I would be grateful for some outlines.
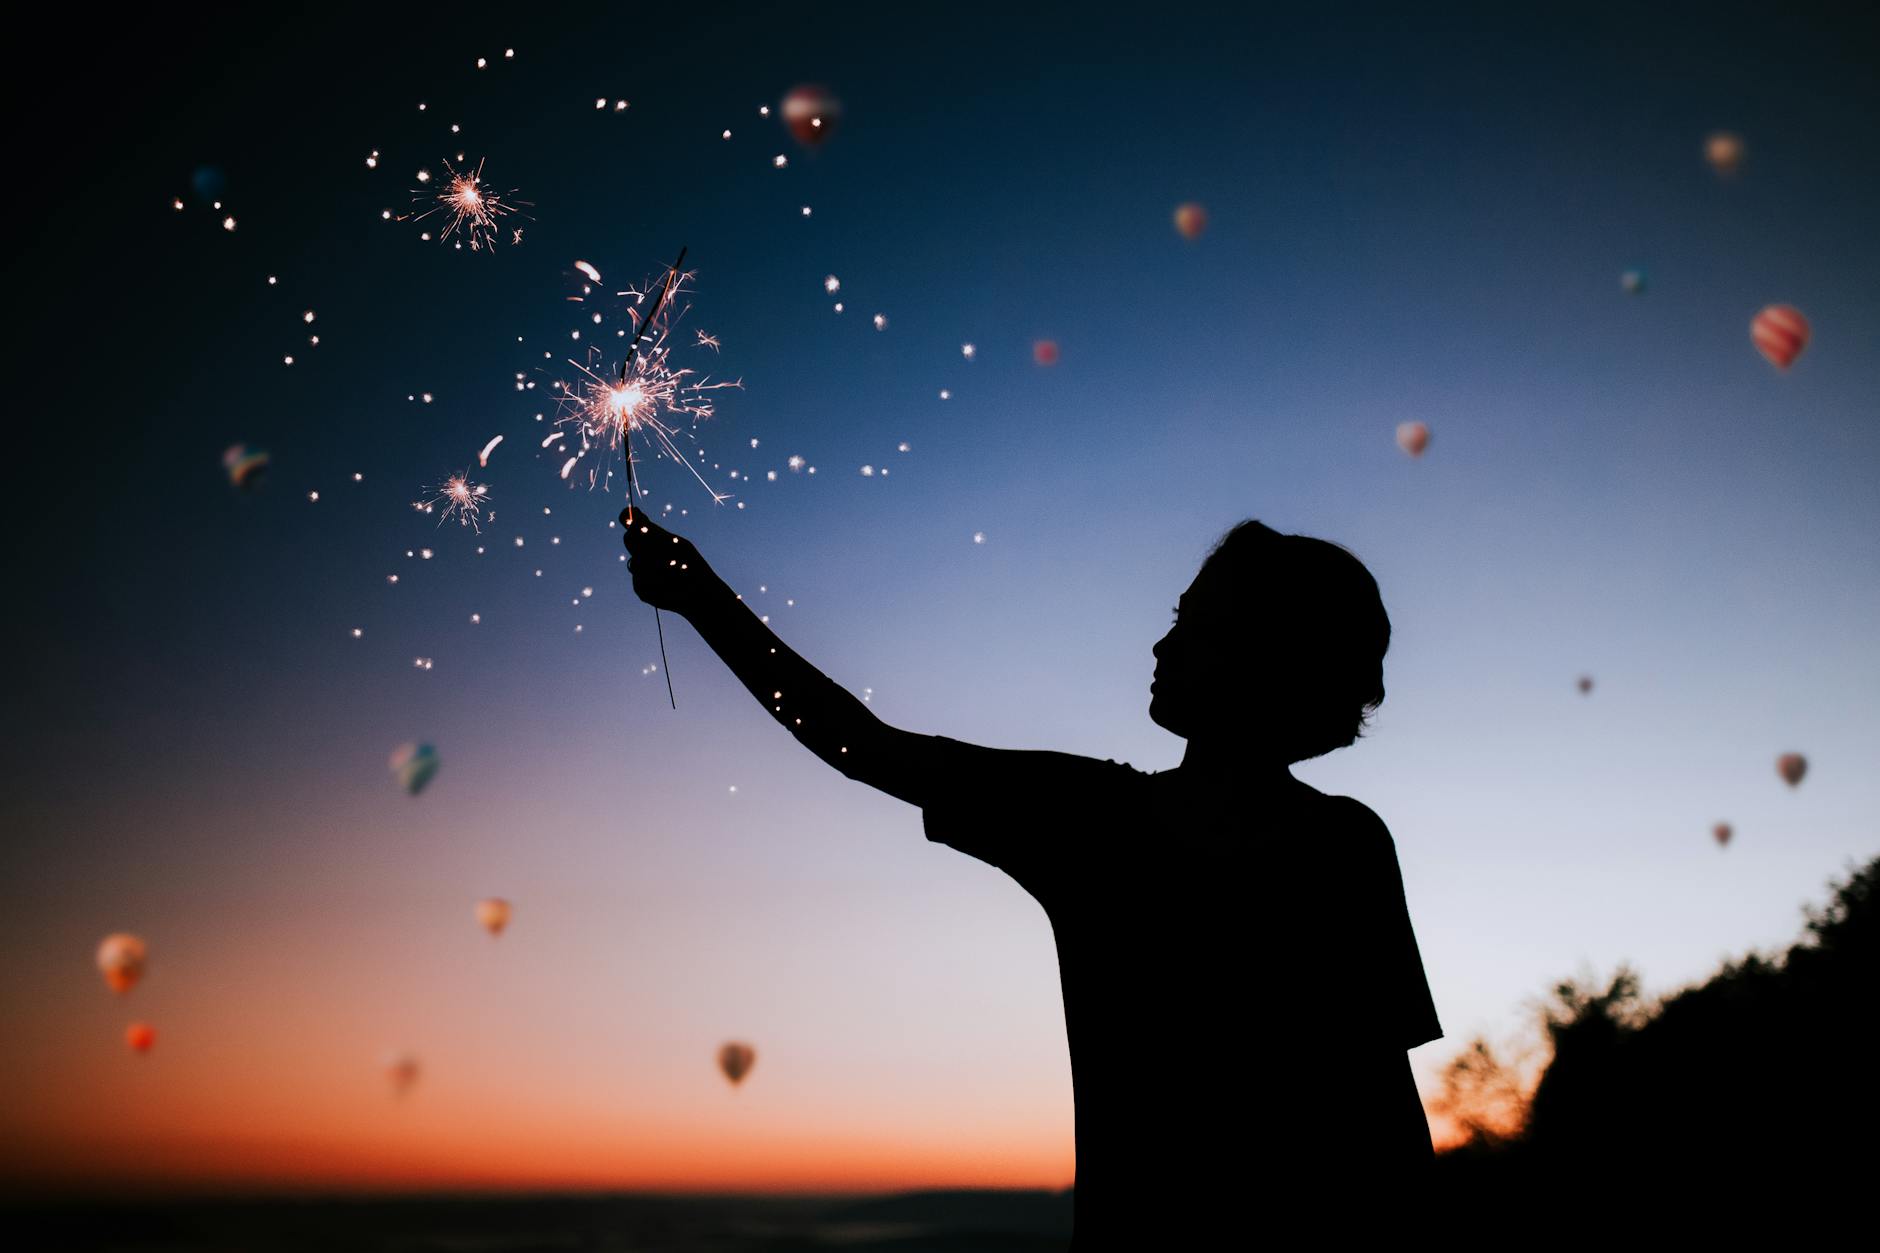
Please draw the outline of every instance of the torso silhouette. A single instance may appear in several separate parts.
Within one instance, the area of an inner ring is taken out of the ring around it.
[[[1326,796],[1295,780],[1199,779],[1181,770],[1149,775],[1115,763],[1058,754],[991,750],[942,740],[954,787],[924,808],[927,836],[1001,868],[1036,898],[1050,917],[1057,949],[1076,1097],[1076,1248],[1197,1248],[1250,1236],[1275,1220],[1313,1219],[1330,1199],[1345,1209],[1323,1216],[1336,1228],[1367,1220],[1353,1209],[1410,1186],[1430,1155],[1428,1129],[1409,1074],[1406,1049],[1441,1036],[1405,905],[1392,839],[1378,818],[1356,800]]]

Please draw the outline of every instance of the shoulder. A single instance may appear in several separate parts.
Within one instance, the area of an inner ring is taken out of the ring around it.
[[[1317,811],[1326,833],[1352,851],[1389,860],[1394,865],[1397,860],[1394,839],[1385,821],[1366,804],[1350,796],[1324,794],[1312,788],[1309,801]]]

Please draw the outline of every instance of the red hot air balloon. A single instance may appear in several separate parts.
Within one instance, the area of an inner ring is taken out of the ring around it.
[[[96,953],[96,962],[108,986],[115,992],[121,994],[128,992],[142,978],[147,960],[147,949],[143,940],[127,933],[116,933],[105,937]]]
[[[1717,822],[1712,829],[1713,838],[1720,847],[1726,847],[1732,838],[1733,830],[1731,824],[1724,822]]]
[[[1056,365],[1060,358],[1060,349],[1056,341],[1046,339],[1035,341],[1033,347],[1033,358],[1036,365],[1043,367],[1048,367]]]
[[[1805,757],[1798,753],[1784,753],[1777,759],[1777,771],[1781,778],[1792,787],[1799,785],[1808,769]]]
[[[1807,345],[1812,332],[1809,323],[1800,311],[1788,305],[1769,305],[1757,314],[1751,324],[1751,337],[1758,351],[1779,369],[1787,370]]]
[[[738,1085],[754,1066],[755,1050],[747,1044],[736,1042],[728,1042],[721,1047],[718,1058],[720,1067],[727,1078],[734,1086]]]
[[[1396,440],[1402,450],[1413,458],[1421,458],[1431,439],[1430,430],[1426,423],[1419,421],[1401,423],[1397,428]]]
[[[156,1036],[155,1028],[145,1023],[137,1022],[129,1025],[126,1030],[126,1042],[129,1048],[139,1054],[145,1054],[153,1047]]]
[[[1578,691],[1582,694],[1589,694],[1593,688],[1594,682],[1591,676],[1581,676],[1577,682]]]
[[[507,925],[511,912],[510,902],[501,898],[487,898],[478,902],[475,909],[478,922],[494,936],[499,936]]]
[[[1746,157],[1746,145],[1739,135],[1725,131],[1717,131],[1708,136],[1705,142],[1705,159],[1719,176],[1729,178],[1737,172]]]
[[[420,1075],[420,1063],[414,1055],[404,1052],[394,1052],[386,1055],[383,1064],[383,1070],[396,1095],[402,1096],[414,1085]]]
[[[1200,237],[1207,228],[1209,216],[1205,207],[1195,202],[1187,202],[1178,206],[1173,212],[1173,221],[1178,231],[1184,238],[1192,241]]]
[[[841,118],[842,107],[840,102],[825,86],[806,84],[792,88],[785,96],[781,105],[782,118],[795,139],[805,146],[818,147],[828,139]]]

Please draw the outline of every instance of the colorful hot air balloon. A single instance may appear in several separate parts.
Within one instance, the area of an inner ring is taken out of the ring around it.
[[[1431,435],[1428,425],[1421,421],[1411,421],[1402,423],[1397,427],[1396,440],[1402,450],[1413,458],[1421,458],[1430,441]]]
[[[101,942],[96,954],[96,962],[108,986],[115,992],[121,994],[129,991],[143,976],[147,959],[147,949],[144,940],[127,933],[113,933]]]
[[[507,925],[511,914],[511,906],[507,900],[500,898],[488,898],[478,901],[475,908],[477,921],[494,936],[499,936]]]
[[[1751,336],[1756,347],[1772,364],[1785,371],[1807,346],[1811,332],[1810,325],[1800,311],[1788,305],[1769,305],[1756,315],[1751,324]]]
[[[223,455],[223,463],[233,486],[246,492],[257,487],[269,463],[268,453],[238,443],[229,447]]]
[[[405,1052],[393,1052],[386,1055],[383,1064],[383,1070],[386,1077],[391,1084],[395,1095],[403,1095],[413,1086],[419,1077],[420,1067],[418,1059],[412,1054]]]
[[[429,743],[406,743],[395,749],[389,760],[389,767],[402,788],[410,795],[415,796],[421,792],[438,770],[440,762],[437,752]]]
[[[1590,676],[1581,676],[1577,681],[1577,688],[1581,694],[1589,694],[1594,685],[1594,679]]]
[[[1706,137],[1704,151],[1706,160],[1717,174],[1723,177],[1734,176],[1746,157],[1746,146],[1740,136],[1726,131],[1717,131]]]
[[[718,1059],[721,1070],[734,1086],[738,1085],[754,1066],[755,1050],[749,1045],[738,1042],[730,1042],[723,1045],[719,1052]]]
[[[1807,762],[1804,756],[1798,753],[1784,753],[1777,759],[1777,771],[1781,778],[1792,787],[1799,785],[1807,770]]]
[[[1036,365],[1043,367],[1048,367],[1056,365],[1060,358],[1060,349],[1056,341],[1047,339],[1034,341],[1033,350],[1033,358]]]
[[[1720,848],[1727,846],[1733,836],[1733,829],[1730,823],[1724,822],[1717,822],[1712,829],[1713,837]]]
[[[1622,288],[1626,293],[1635,295],[1644,293],[1647,284],[1646,275],[1641,269],[1630,269],[1623,272],[1620,279]]]
[[[829,138],[841,118],[842,108],[840,101],[824,86],[805,84],[793,88],[782,98],[781,111],[783,120],[796,140],[805,146],[818,147]]]
[[[155,1043],[156,1031],[151,1025],[141,1022],[134,1022],[127,1027],[125,1036],[128,1047],[139,1054],[147,1053]]]
[[[1173,212],[1173,220],[1177,230],[1184,238],[1192,241],[1200,237],[1207,228],[1209,216],[1205,207],[1195,202],[1187,202],[1178,206]]]

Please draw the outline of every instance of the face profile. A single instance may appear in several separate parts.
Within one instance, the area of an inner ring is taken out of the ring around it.
[[[1303,536],[1284,535],[1251,520],[1232,529],[1215,548],[1178,604],[1171,628],[1152,649],[1156,662],[1149,709],[1151,721],[1181,738],[1231,744],[1260,758],[1293,763],[1351,744],[1383,697],[1381,662],[1389,641],[1389,622],[1373,578],[1358,559],[1337,545]]]

